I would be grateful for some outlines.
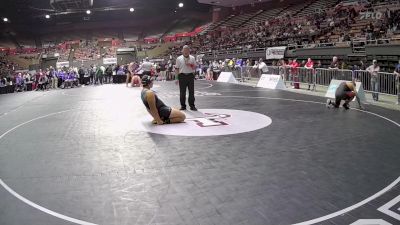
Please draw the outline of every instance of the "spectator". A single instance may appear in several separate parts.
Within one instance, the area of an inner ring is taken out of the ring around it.
[[[160,72],[160,76],[161,80],[165,81],[166,80],[166,76],[167,66],[165,62],[166,61],[162,61],[159,65]],[[201,76],[202,75],[202,71],[203,70],[199,71],[199,75]],[[201,65],[203,66],[202,60],[201,62],[202,63]]]
[[[261,72],[261,74],[267,74],[268,72],[268,67],[265,62],[264,62],[262,58],[260,58],[259,61],[258,68]]]
[[[363,60],[360,60],[360,64],[359,69],[362,70],[366,70],[366,66]]]
[[[308,69],[313,69],[314,65],[314,63],[311,58],[308,58],[307,63],[306,62],[304,67]]]
[[[97,67],[97,68],[95,76],[95,84],[99,83],[99,84],[103,85],[103,81],[104,71],[102,68],[102,67],[105,68],[102,66],[101,66]]]
[[[106,83],[112,83],[112,79],[113,69],[111,64],[109,65],[108,65],[105,71],[105,72],[106,78],[105,76]]]
[[[84,83],[84,78],[85,72],[83,66],[83,65],[79,68],[78,72],[79,78],[79,82],[82,86]]]
[[[211,70],[212,74],[212,78],[213,80],[217,80],[219,76],[219,75],[221,72],[221,66],[222,66],[217,60],[213,60],[215,61],[213,62]]]
[[[330,65],[329,64],[329,69],[338,69],[339,67],[339,62],[337,57],[335,56],[334,56]]]
[[[172,80],[174,79],[173,76],[174,67],[173,63],[171,59],[169,59],[167,63],[167,80]]]
[[[378,64],[377,65],[377,60],[373,60],[373,64],[366,69],[370,74],[371,76],[371,91],[373,92],[372,95],[374,101],[378,101],[379,83],[379,79],[378,74],[380,70],[380,68]]]
[[[300,65],[297,61],[296,57],[295,59],[293,59],[291,63],[289,65],[291,69],[290,72],[291,70],[291,74],[293,81],[293,88],[296,89],[300,89],[299,79],[298,74],[298,68]]]
[[[395,68],[394,73],[396,76],[397,89],[397,93],[398,97],[397,102],[398,106],[400,103],[400,59],[399,61]]]
[[[310,90],[311,85],[313,85],[313,91],[315,88],[314,79],[313,79],[315,72],[313,68],[314,68],[314,63],[311,58],[308,58],[307,62],[304,67],[307,68],[306,75],[307,76],[308,88],[307,90]]]

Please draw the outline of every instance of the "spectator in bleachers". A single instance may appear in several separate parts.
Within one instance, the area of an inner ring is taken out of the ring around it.
[[[339,68],[339,64],[338,57],[334,56],[331,63],[328,68],[331,69],[337,69]]]
[[[377,92],[379,92],[379,78],[378,73],[380,72],[380,68],[378,64],[377,65],[377,60],[373,60],[373,64],[366,69],[370,74],[371,76],[371,91],[373,92],[372,95],[374,101],[378,101],[379,100],[379,96]]]

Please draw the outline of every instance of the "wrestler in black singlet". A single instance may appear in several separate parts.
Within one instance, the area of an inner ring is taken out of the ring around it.
[[[346,82],[342,82],[338,87],[336,90],[335,95],[335,102],[334,107],[338,108],[340,106],[341,100],[351,100],[355,95],[355,94],[348,86]],[[344,105],[345,108],[349,107],[347,106],[349,105]]]
[[[153,91],[155,97],[156,107],[160,117],[164,122],[168,122],[171,112],[171,107],[166,106],[158,97]],[[141,93],[141,97],[142,101],[147,109],[150,110],[150,107],[148,102],[147,101],[147,92],[152,91],[150,90],[143,89]]]

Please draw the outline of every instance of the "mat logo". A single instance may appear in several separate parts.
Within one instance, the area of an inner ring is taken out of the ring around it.
[[[172,124],[161,126],[154,125],[148,121],[152,120],[151,116],[147,114],[144,118],[138,121],[136,128],[147,132],[165,135],[184,136],[211,136],[226,135],[250,132],[264,128],[270,125],[272,122],[271,118],[265,115],[259,113],[247,111],[231,109],[200,109],[196,112],[192,111],[185,111],[186,119],[184,123]]]
[[[391,217],[400,221],[400,195],[399,195],[387,203],[377,209],[379,211]],[[388,222],[383,219],[360,219],[349,225],[372,225],[370,224],[379,225],[392,225],[394,224]]]
[[[200,127],[206,127],[221,126],[230,125],[224,121],[221,121],[221,120],[232,117],[230,116],[232,115],[224,114],[209,113],[205,113],[203,114],[207,116],[206,117],[200,118],[196,118],[188,120],[189,122],[190,120],[196,122],[196,126],[197,125]]]
[[[378,207],[378,211],[379,211],[400,221],[400,195],[398,195],[398,196],[387,203],[379,208]]]

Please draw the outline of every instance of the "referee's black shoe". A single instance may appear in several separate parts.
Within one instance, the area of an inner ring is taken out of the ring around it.
[[[198,111],[198,110],[195,106],[191,106],[190,109],[192,111]]]
[[[179,109],[182,111],[186,110],[186,107],[183,107],[183,106]]]

